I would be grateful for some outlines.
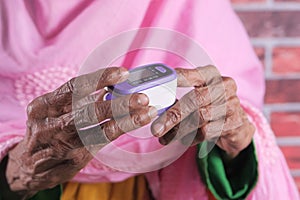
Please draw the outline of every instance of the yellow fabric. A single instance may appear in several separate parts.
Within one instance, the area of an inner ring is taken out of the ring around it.
[[[144,200],[149,198],[149,196],[147,188],[147,184],[144,176],[140,175],[135,177],[130,178],[122,182],[112,183],[98,183],[94,184],[86,183],[78,183],[72,182],[68,183],[64,189],[63,194],[61,199],[64,200]]]

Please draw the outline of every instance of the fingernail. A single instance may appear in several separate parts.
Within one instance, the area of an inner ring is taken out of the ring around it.
[[[157,109],[155,107],[151,106],[149,109],[149,112],[148,113],[151,119],[154,119],[157,115]]]
[[[137,100],[138,105],[143,105],[144,106],[148,105],[149,101],[148,97],[144,94],[139,94]]]
[[[165,145],[167,145],[167,141],[163,138],[159,138],[159,140],[160,144]]]
[[[152,133],[156,136],[159,136],[163,133],[164,129],[164,124],[159,123],[155,123],[157,124],[154,124],[152,128],[153,128],[154,133]]]

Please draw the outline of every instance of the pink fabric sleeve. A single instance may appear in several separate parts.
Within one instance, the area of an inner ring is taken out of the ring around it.
[[[21,127],[18,127],[18,124],[21,124],[25,122],[23,121],[10,121],[12,122],[0,123],[0,162],[7,154],[10,149],[14,147],[17,143],[21,141],[24,135],[25,131],[25,129]]]
[[[254,140],[258,161],[259,173],[259,177],[258,182],[252,193],[248,198],[252,200],[269,199],[299,199],[299,194],[284,157],[277,144],[274,134],[269,125],[267,121],[261,112],[243,100],[242,104],[244,109],[248,114],[250,119],[256,127],[256,132],[254,136]]]

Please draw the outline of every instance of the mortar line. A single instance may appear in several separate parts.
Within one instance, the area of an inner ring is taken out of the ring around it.
[[[233,6],[234,10],[239,11],[245,11],[243,12],[252,11],[300,11],[300,3],[296,2],[291,2],[285,3],[279,2],[273,3],[272,1],[268,0],[267,2],[263,3],[252,3],[244,4],[246,3],[234,4]]]

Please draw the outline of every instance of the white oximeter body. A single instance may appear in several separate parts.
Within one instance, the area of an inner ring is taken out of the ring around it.
[[[138,67],[130,70],[129,78],[125,81],[116,85],[109,87],[109,94],[106,98],[107,100],[116,98],[125,95],[136,93],[143,93],[147,95],[149,99],[149,105],[156,107],[159,115],[173,105],[176,99],[177,78],[175,70],[163,64],[159,63],[155,63]]]

